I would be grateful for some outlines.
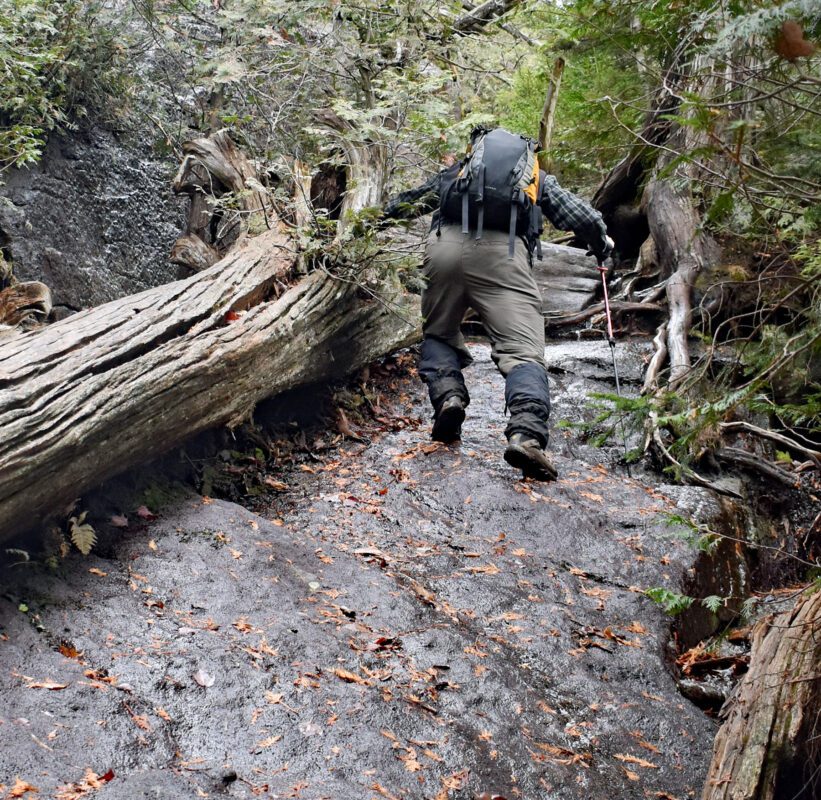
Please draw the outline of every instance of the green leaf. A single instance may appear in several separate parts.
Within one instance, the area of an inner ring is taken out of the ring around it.
[[[652,587],[645,590],[645,595],[663,608],[665,612],[673,616],[680,614],[692,605],[694,598],[690,596],[680,594],[672,591],[664,587]]]
[[[702,598],[701,604],[711,612],[715,614],[725,604],[725,599],[715,595]]]

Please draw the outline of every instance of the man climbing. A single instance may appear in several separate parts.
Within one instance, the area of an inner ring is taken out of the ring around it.
[[[557,229],[570,230],[601,260],[613,249],[600,214],[582,199],[561,188],[555,178],[539,170],[533,141],[498,128],[473,130],[468,156],[444,169],[420,186],[391,198],[384,211],[385,218],[407,219],[435,211],[424,259],[425,288],[422,295],[423,339],[419,372],[428,389],[434,412],[432,439],[447,443],[459,439],[469,397],[461,370],[472,361],[459,327],[468,306],[476,310],[490,338],[492,359],[505,379],[505,402],[511,416],[505,432],[508,442],[503,458],[527,477],[542,480],[554,480],[558,474],[546,453],[550,407],[548,380],[544,361],[545,337],[540,293],[530,270],[533,251],[542,256],[538,238],[542,228],[542,213]]]

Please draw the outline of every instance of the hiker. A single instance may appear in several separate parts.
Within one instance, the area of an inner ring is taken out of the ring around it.
[[[459,439],[469,397],[461,370],[472,361],[459,328],[468,306],[476,310],[490,338],[493,360],[505,379],[505,401],[511,417],[505,431],[508,442],[503,458],[527,477],[542,480],[554,480],[558,474],[546,453],[550,407],[548,380],[544,361],[545,337],[541,295],[530,270],[534,252],[541,258],[542,213],[558,229],[571,230],[602,260],[613,248],[601,216],[586,202],[560,187],[555,178],[539,170],[534,141],[501,129],[475,129],[471,135],[471,145],[465,158],[446,167],[420,186],[392,197],[382,213],[385,219],[406,219],[434,212],[424,258],[425,288],[422,295],[423,337],[419,372],[428,389],[434,412],[432,439],[447,443]]]

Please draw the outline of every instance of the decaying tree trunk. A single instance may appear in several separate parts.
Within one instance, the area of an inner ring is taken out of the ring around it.
[[[265,201],[266,192],[259,180],[252,164],[232,141],[227,131],[221,130],[211,136],[186,142],[183,146],[184,157],[173,183],[173,192],[190,196],[190,205],[185,233],[177,241],[172,248],[171,261],[185,267],[192,272],[197,272],[214,264],[245,236],[254,223],[259,221],[258,227],[270,226],[272,210]],[[220,199],[231,195],[230,207],[220,208]]]
[[[723,713],[725,720],[715,740],[713,757],[701,800],[813,800],[821,795],[821,592],[805,593],[792,610],[759,622],[754,631],[750,669],[740,682]]]
[[[33,281],[18,283],[0,291],[0,328],[17,326],[29,320],[42,321],[46,319],[52,310],[52,297],[49,288],[41,282]]]
[[[315,272],[277,297],[277,286],[291,271],[295,257],[288,235],[274,229],[247,241],[228,257],[200,274],[94,308],[40,330],[0,342],[0,540],[25,530],[71,502],[89,487],[175,446],[199,431],[244,419],[261,399],[300,385],[341,376],[380,355],[418,339],[416,303],[396,291],[391,299],[401,313],[389,313],[381,302],[362,298],[358,290]]]

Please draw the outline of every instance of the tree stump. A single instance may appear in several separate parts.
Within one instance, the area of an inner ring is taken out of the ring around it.
[[[722,714],[725,720],[715,740],[713,757],[701,800],[814,800],[821,795],[821,592],[803,594],[792,610],[759,622],[754,630],[750,669],[740,682]]]

